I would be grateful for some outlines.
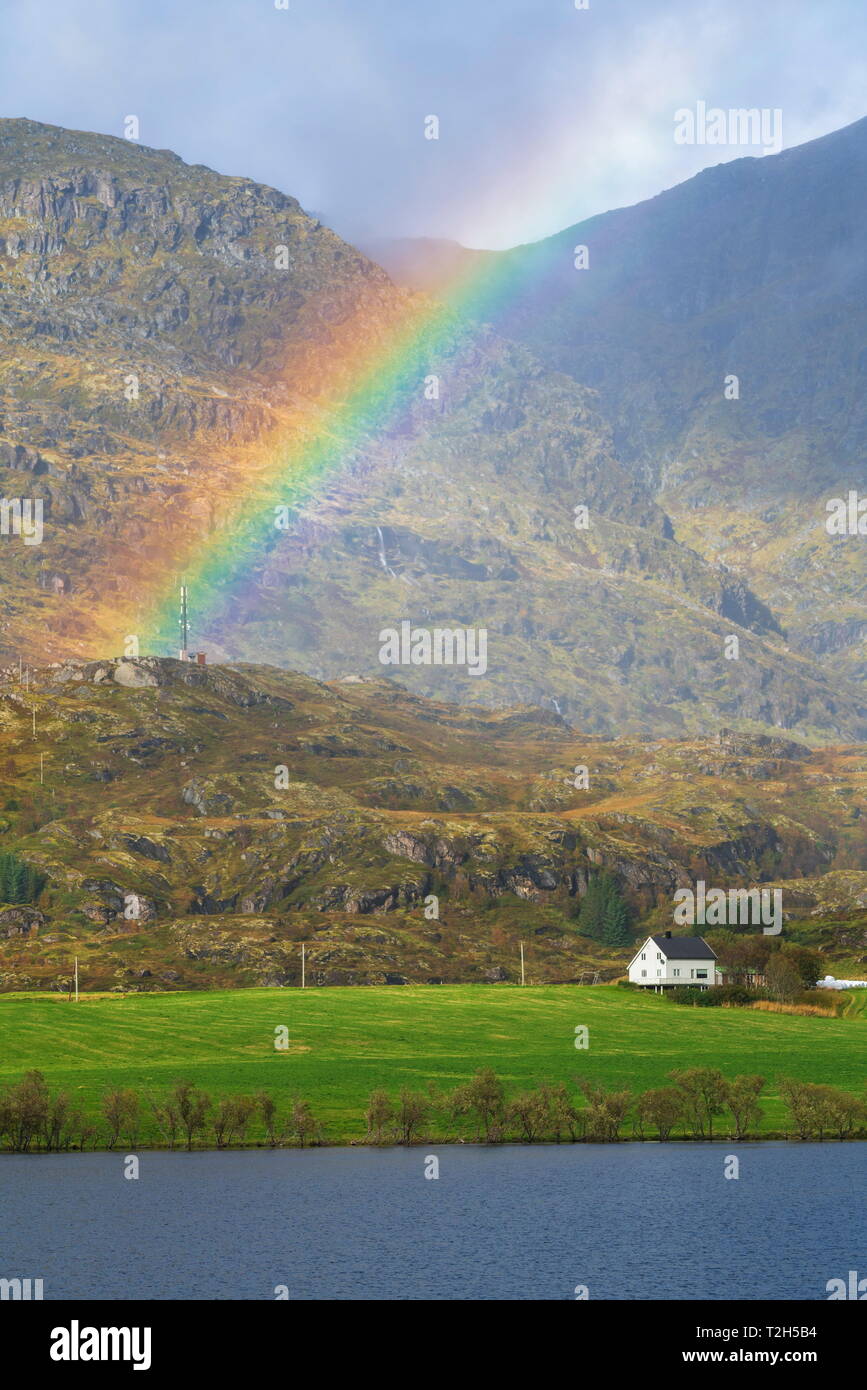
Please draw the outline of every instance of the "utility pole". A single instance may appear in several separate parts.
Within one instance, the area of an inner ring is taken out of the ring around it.
[[[75,1003],[79,1002],[79,987],[78,964],[78,958],[76,955],[75,960]]]
[[[522,940],[520,943],[521,974],[521,985],[524,986],[525,982],[524,952],[523,942]]]
[[[306,948],[305,943],[302,942],[302,989],[306,987]]]
[[[40,785],[44,784],[44,753],[40,753]]]
[[[33,738],[36,739],[36,711],[35,706],[32,709],[32,730]]]

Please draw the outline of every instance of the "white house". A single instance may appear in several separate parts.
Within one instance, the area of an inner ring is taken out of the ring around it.
[[[648,937],[630,963],[628,975],[631,982],[660,992],[667,988],[690,986],[704,990],[723,981],[716,965],[716,955],[702,937],[677,937],[667,930],[664,934]]]

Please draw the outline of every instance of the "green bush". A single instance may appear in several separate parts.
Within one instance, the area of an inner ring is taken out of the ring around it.
[[[681,986],[666,992],[666,997],[676,1004],[687,1004],[699,1007],[718,1007],[724,1005],[747,1005],[755,1000],[768,997],[766,991],[733,984],[732,985],[714,986],[705,991],[687,986]]]
[[[734,984],[714,988],[707,993],[715,995],[715,1004],[747,1005],[756,1000],[766,998],[768,993],[763,989]]]
[[[686,986],[679,986],[664,992],[666,999],[676,1004],[708,1007],[707,1001],[710,991],[702,991]]]

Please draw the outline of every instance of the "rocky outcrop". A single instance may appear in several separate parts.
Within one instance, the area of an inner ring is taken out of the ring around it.
[[[230,814],[233,809],[233,800],[227,795],[217,790],[209,780],[194,779],[185,785],[182,791],[182,798],[185,803],[192,806],[203,816],[220,816]]]
[[[0,938],[29,938],[36,937],[45,924],[45,918],[41,911],[33,907],[22,905],[0,907]]]

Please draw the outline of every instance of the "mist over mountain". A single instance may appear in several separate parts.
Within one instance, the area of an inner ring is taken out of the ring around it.
[[[539,244],[472,260],[452,252],[410,284],[436,290],[454,273],[505,276],[511,291],[487,325],[465,325],[457,302],[452,347],[425,366],[439,379],[435,397],[419,383],[397,416],[370,420],[343,458],[251,559],[241,589],[192,596],[195,642],[217,659],[272,663],[322,678],[393,675],[417,693],[493,707],[538,703],[591,734],[637,736],[783,728],[817,743],[866,736],[863,639],[867,626],[864,538],[827,536],[824,500],[863,484],[863,179],[867,122],[799,149],[718,167],[640,206],[601,216]],[[239,485],[253,489],[269,458],[310,433],[322,416],[321,383],[351,398],[354,378],[334,345],[388,345],[425,302],[277,191],[120,140],[11,119],[0,123],[0,486],[7,497],[41,498],[47,519],[41,546],[3,537],[0,648],[6,661],[115,656],[146,615],[148,591],[175,580],[172,555],[230,537]],[[457,666],[380,664],[380,631],[400,624],[487,629],[489,659],[481,677]],[[574,270],[575,245],[589,246],[589,270]],[[724,377],[738,376],[739,399],[724,399]]]
[[[647,202],[592,218],[545,241],[496,257],[497,272],[527,286],[494,321],[498,330],[527,344],[546,364],[596,390],[618,455],[672,518],[677,537],[714,563],[724,562],[769,606],[795,649],[825,657],[839,674],[860,682],[867,673],[867,546],[859,536],[831,541],[823,531],[828,499],[867,488],[867,407],[863,385],[867,354],[867,119],[779,155],[745,158],[717,166]],[[586,246],[590,269],[575,270],[575,247]]]
[[[408,290],[425,292],[435,296],[448,289],[457,277],[482,271],[486,264],[493,265],[499,253],[468,248],[455,241],[441,238],[409,237],[392,239],[383,237],[360,241],[359,246],[371,259],[385,267],[395,283]]]

